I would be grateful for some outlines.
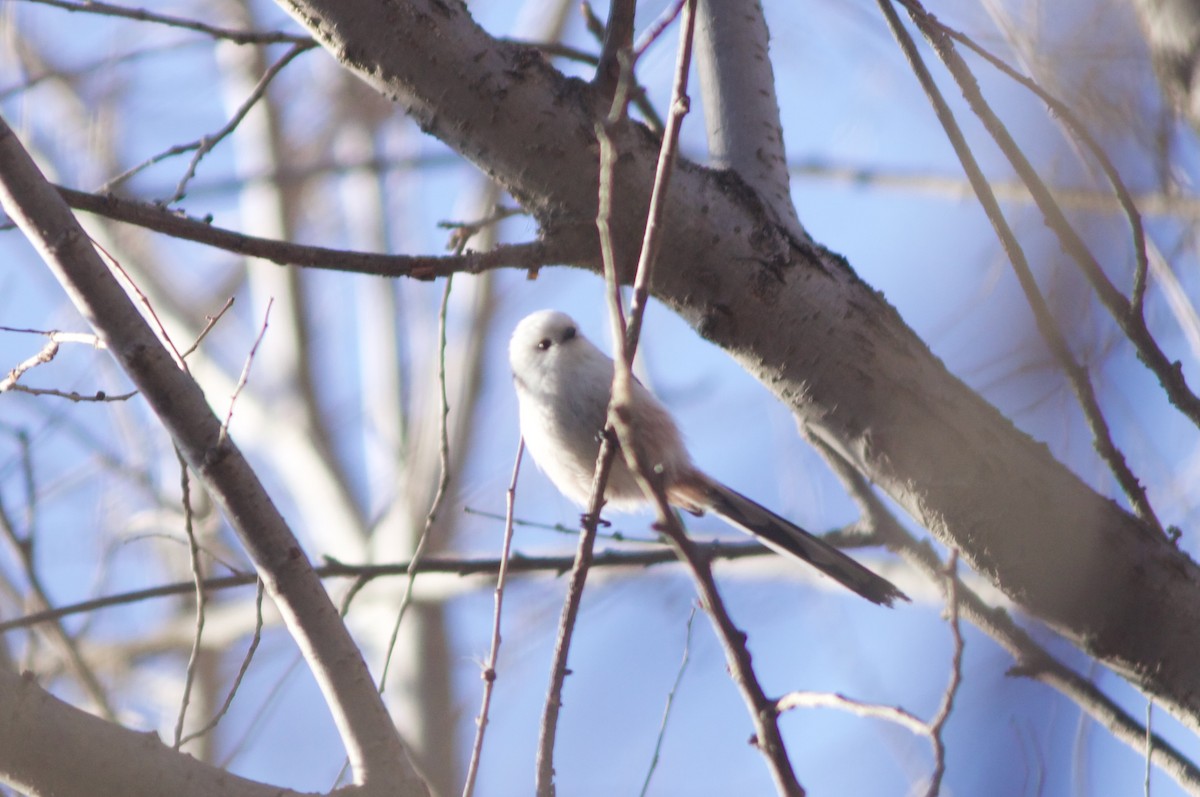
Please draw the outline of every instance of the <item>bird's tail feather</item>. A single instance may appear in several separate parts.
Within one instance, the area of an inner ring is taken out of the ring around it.
[[[746,497],[708,477],[704,477],[702,484],[689,484],[690,502],[706,508],[759,539],[765,544],[782,553],[796,557],[806,562],[861,596],[877,604],[889,606],[897,599],[907,601],[908,597],[888,580],[876,574],[846,554]]]

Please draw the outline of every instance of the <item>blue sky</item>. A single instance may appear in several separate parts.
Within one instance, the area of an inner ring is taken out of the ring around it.
[[[798,174],[792,193],[806,228],[885,295],[949,367],[1102,493],[1117,496],[1062,381],[1050,368],[1014,280],[976,203],[928,190],[887,188]],[[226,118],[209,41],[183,32],[9,2],[19,31],[65,66],[90,70],[80,92],[89,126],[78,127],[51,85],[3,95],[0,112],[66,185],[89,190],[113,175],[95,160],[91,136],[115,133],[121,168],[221,127]],[[89,436],[139,462],[164,462],[170,447],[137,405],[78,405],[12,394],[0,396],[0,494],[9,508],[23,506],[19,432],[36,441],[38,557],[56,602],[158,583],[168,576],[161,552],[134,532],[154,504],[98,458]],[[767,3],[786,146],[791,160],[918,176],[958,177],[961,170],[872,2]],[[948,677],[951,637],[936,600],[885,612],[780,564],[734,563],[717,567],[734,619],[748,632],[756,666],[768,692],[830,690],[932,716]],[[596,578],[586,595],[574,643],[557,754],[561,794],[636,794],[646,774],[667,695],[679,671],[694,592],[680,569],[663,568]],[[856,510],[835,478],[800,438],[789,413],[730,359],[658,304],[650,307],[642,351],[646,380],[675,413],[700,467],[817,532],[852,522]],[[1058,795],[1129,793],[1141,788],[1145,762],[1047,687],[1005,675],[1013,661],[983,634],[965,626],[964,683],[947,730],[947,794]],[[1031,205],[1007,203],[1008,212],[1045,284],[1055,286],[1073,342],[1094,360],[1096,380],[1116,435],[1167,522],[1194,527],[1196,430],[1170,408],[1126,345],[1104,352],[1113,324],[1072,288],[1078,283]],[[746,743],[752,729],[706,619],[698,614],[650,794],[768,794],[772,786],[761,756]],[[217,747],[226,752],[251,729],[253,737],[229,764],[238,773],[286,786],[327,790],[342,763],[339,743],[316,689],[280,629],[269,633]],[[511,327],[529,311],[551,306],[572,313],[597,342],[607,337],[601,281],[575,269],[545,269],[535,283],[508,272],[496,276],[497,312],[486,347],[479,429],[450,507],[501,512],[518,430],[504,352]],[[541,708],[564,580],[541,578],[514,582],[508,596],[500,672],[478,795],[528,795]],[[810,709],[786,716],[782,723],[799,777],[812,794],[903,794],[918,787],[931,765],[927,743],[877,721]],[[1109,101],[1155,112],[1159,101],[1133,26],[1121,9],[1080,2],[1011,9],[1017,21],[1036,21],[1038,64],[1088,110],[1097,110],[1085,84],[1111,85]],[[354,297],[381,283],[373,278],[310,274],[317,357],[328,383],[325,406],[346,433],[340,452],[356,478],[362,474]],[[388,237],[395,252],[438,252],[445,242],[437,221],[455,217],[462,195],[478,183],[473,167],[449,163],[423,173],[395,170],[388,176]],[[85,329],[28,246],[11,230],[0,237],[0,324],[15,327]],[[480,580],[447,603],[461,756],[465,761],[491,622],[491,586]],[[1037,102],[981,67],[983,87],[1033,158],[1057,186],[1097,187]],[[308,137],[333,128],[325,102],[337,68],[319,49],[301,56],[277,82],[287,134],[312,163],[331,155]],[[203,161],[185,209],[226,226],[239,224],[233,153],[226,142]],[[233,272],[237,259],[193,245],[157,240],[160,275],[201,294]],[[29,373],[26,383],[69,390],[119,389],[125,382],[101,354],[66,346],[53,364]],[[1132,269],[1127,232],[1115,214],[1078,214],[1073,217],[1120,286]],[[579,513],[526,461],[517,513],[530,521],[573,524]],[[1155,189],[1153,162],[1134,125],[1112,124],[1100,136],[1135,189]],[[295,236],[301,242],[343,246],[351,233],[335,197],[308,197]],[[1192,296],[1198,280],[1188,221],[1162,216],[1146,223]],[[1145,699],[1027,618],[1020,618],[1044,643],[1142,718]],[[182,661],[166,659],[148,668],[162,679],[143,696],[124,688],[137,725],[154,728],[170,718],[174,704],[156,699],[181,673]],[[211,342],[214,360],[237,365],[260,322],[242,293],[237,309]],[[109,642],[132,638],[169,612],[144,604],[99,616],[96,629]],[[469,514],[460,521],[454,551],[496,556],[502,527],[495,520]],[[446,150],[397,119],[378,137],[385,156],[441,156]],[[430,337],[440,286],[399,285],[409,331]],[[1197,363],[1154,289],[1148,311],[1162,344],[1195,381]],[[674,49],[674,27],[640,67],[650,97],[664,107]],[[981,11],[948,4],[930,9],[1006,56],[1005,43]],[[169,194],[186,164],[186,156],[159,164],[131,182],[133,194],[147,199]],[[498,0],[471,6],[480,24],[500,36],[538,13]],[[514,546],[524,554],[574,551],[573,537],[522,528]],[[39,338],[0,332],[0,372],[40,348]],[[1196,160],[1192,134],[1179,130],[1175,181],[1189,190]],[[702,162],[705,150],[698,100],[684,128],[683,153]],[[1010,171],[962,114],[990,177],[1008,180]],[[1188,751],[1195,741],[1158,711],[1154,727]],[[298,30],[273,5],[258,3],[262,26]],[[503,224],[504,240],[525,240],[535,232],[528,218]],[[738,536],[713,518],[691,523],[696,535]],[[309,532],[292,496],[276,495],[301,534]],[[568,25],[567,41],[592,48],[577,14]],[[178,475],[151,463],[158,491],[169,492]],[[202,3],[155,9],[197,18],[210,13]],[[647,516],[616,519],[631,534],[647,534]],[[22,81],[10,61],[0,70],[0,91]],[[1182,793],[1166,776],[1154,774],[1155,795]],[[107,96],[119,96],[117,119],[98,112]],[[113,65],[103,61],[145,47],[145,55]],[[0,558],[2,573],[21,581],[10,559]],[[663,4],[653,2],[639,12],[649,21]],[[235,670],[243,644],[221,666]],[[269,470],[269,452],[250,452]],[[1093,19],[1095,39],[1078,32]],[[942,78],[952,103],[959,92]]]

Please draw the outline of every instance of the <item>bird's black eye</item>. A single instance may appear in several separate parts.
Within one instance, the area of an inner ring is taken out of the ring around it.
[[[568,340],[573,339],[576,335],[576,329],[573,327],[568,327],[564,330],[563,339],[564,342]]]
[[[549,349],[553,342],[548,338],[542,338],[537,344],[537,349],[543,351]]]

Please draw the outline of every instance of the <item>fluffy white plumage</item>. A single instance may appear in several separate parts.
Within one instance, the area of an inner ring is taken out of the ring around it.
[[[528,450],[541,469],[564,495],[583,507],[589,498],[613,380],[613,361],[582,335],[570,315],[545,309],[527,316],[516,326],[510,342],[509,355],[519,402],[521,430]],[[634,383],[631,410],[633,432],[663,478],[671,504],[697,515],[710,510],[775,549],[804,560],[868,600],[885,605],[907,597],[892,584],[818,538],[694,468],[675,422],[662,404],[639,383]],[[623,457],[615,458],[605,492],[606,505],[621,511],[646,504],[646,498]]]

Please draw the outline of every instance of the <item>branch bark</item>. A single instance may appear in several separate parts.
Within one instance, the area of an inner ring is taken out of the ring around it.
[[[152,734],[139,733],[108,722],[62,702],[39,687],[32,679],[0,667],[0,728],[0,756],[6,782],[23,792],[34,794],[88,794],[97,797],[151,797],[168,794],[179,797],[299,797],[302,793],[242,778],[173,750]],[[353,789],[338,794],[353,794]]]

